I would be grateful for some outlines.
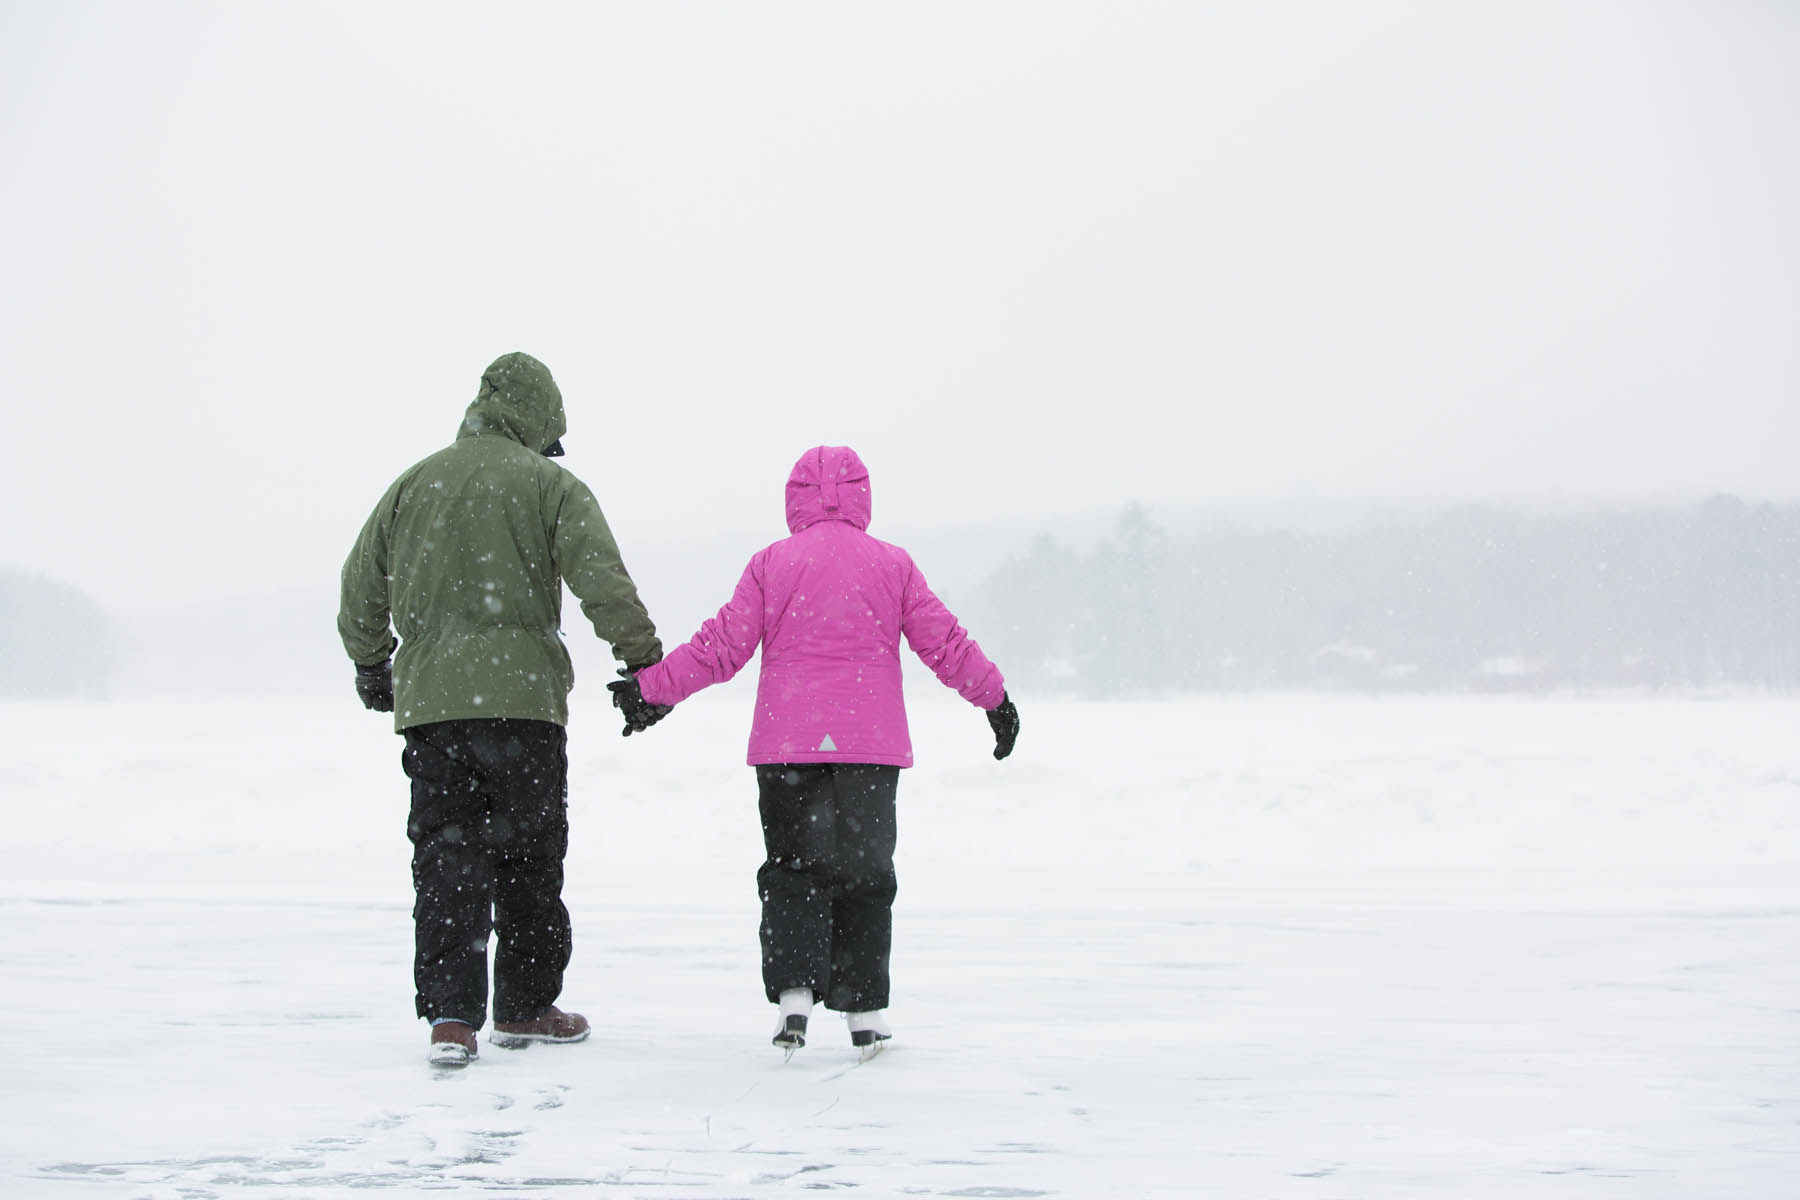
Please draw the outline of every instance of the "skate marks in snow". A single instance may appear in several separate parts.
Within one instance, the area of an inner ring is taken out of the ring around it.
[[[820,1083],[829,1083],[837,1080],[852,1071],[870,1062],[882,1053],[888,1044],[884,1041],[859,1050],[852,1059],[830,1070],[820,1078]],[[791,1060],[791,1052],[783,1061]]]
[[[1033,1138],[1069,1145],[1077,1135],[1068,1098],[1038,1087],[1025,1075],[978,1048],[912,1043],[871,1054],[817,1040],[784,1063],[778,1055],[757,1062],[722,1040],[709,1060],[699,1056],[662,1075],[660,1086],[670,1098],[685,1098],[695,1119],[637,1127],[629,1152],[650,1155],[691,1178],[712,1177],[717,1190],[694,1194],[723,1197],[781,1195],[792,1189],[862,1191],[883,1195],[1041,1198],[1062,1193],[1055,1152]],[[983,1113],[973,1121],[967,1108],[971,1092],[979,1095]]]
[[[466,1071],[439,1076],[423,1061],[421,1028],[389,1017],[333,1022],[331,1034],[270,1039],[285,1012],[354,1012],[352,997],[326,993],[299,1010],[292,998],[361,945],[386,937],[383,913],[317,913],[330,956],[271,973],[250,1023],[224,1005],[124,1058],[97,1054],[82,1032],[109,1014],[121,947],[159,935],[192,940],[204,922],[239,919],[192,906],[46,910],[1,928],[29,985],[66,971],[0,1035],[21,1101],[6,1110],[17,1133],[0,1156],[0,1194],[221,1199],[249,1192],[335,1199],[356,1191],[524,1192],[756,1200],[807,1188],[886,1196],[1180,1196],[1197,1179],[1213,1194],[1317,1200],[1325,1196],[1682,1200],[1696,1194],[1785,1200],[1799,1152],[1799,1063],[1800,921],[1791,902],[1644,912],[1627,905],[1556,909],[1534,894],[1523,912],[1481,894],[1478,904],[1439,894],[1400,908],[1354,893],[1322,907],[1221,893],[1204,911],[916,912],[906,928],[912,993],[896,1045],[862,1065],[843,1030],[826,1027],[788,1064],[767,1044],[763,1016],[708,987],[706,928],[733,929],[727,913],[648,920],[644,936],[702,948],[689,962],[625,984],[620,1020],[579,1046],[484,1052]],[[153,957],[125,977],[147,1011],[193,1009],[189,979],[239,979],[246,963],[230,937],[231,949],[188,969],[152,974]],[[126,936],[81,940],[78,912],[127,923]],[[601,961],[576,991],[591,995],[622,976]],[[57,966],[50,946],[83,950]]]
[[[1039,1080],[1017,1044],[976,1043],[942,1016],[907,1030],[905,1046],[865,1063],[836,1022],[787,1065],[765,1041],[762,1010],[719,988],[720,964],[743,947],[729,912],[584,912],[600,955],[570,982],[576,996],[615,990],[624,1019],[577,1046],[499,1050],[488,1044],[465,1070],[443,1073],[426,1063],[423,1027],[391,1012],[410,941],[404,913],[380,907],[328,904],[237,905],[139,899],[130,904],[29,906],[28,919],[0,922],[0,959],[17,968],[22,1005],[0,1035],[17,1095],[35,1098],[6,1110],[15,1135],[0,1147],[0,1194],[211,1199],[251,1192],[331,1199],[362,1191],[641,1194],[731,1200],[830,1188],[878,1194],[1040,1196],[1061,1192],[1056,1157],[1027,1145],[1078,1146],[1074,1103]],[[95,1045],[87,1031],[117,1017],[121,1004],[146,1015],[147,1036],[124,1058]],[[619,971],[641,946],[684,948],[656,972]]]
[[[1066,1095],[1037,1091],[999,1064],[942,1049],[865,1056],[857,1050],[832,1048],[787,1065],[723,1038],[687,1051],[632,1055],[607,1046],[600,1054],[560,1057],[556,1071],[574,1082],[547,1082],[513,1055],[483,1055],[462,1072],[446,1075],[418,1068],[410,1107],[391,1106],[337,1131],[254,1152],[49,1164],[31,1173],[39,1181],[56,1180],[58,1196],[117,1195],[224,1200],[250,1190],[319,1198],[369,1191],[416,1191],[675,1195],[722,1200],[753,1200],[798,1189],[860,1191],[881,1195],[1031,1198],[1059,1195],[1054,1138],[1073,1136]],[[977,1126],[948,1117],[930,1096],[972,1065],[981,1073],[994,1107]],[[927,1061],[909,1072],[909,1056]]]
[[[348,1133],[315,1137],[263,1153],[156,1159],[141,1162],[57,1163],[40,1169],[39,1178],[96,1182],[142,1189],[131,1194],[172,1195],[202,1200],[230,1195],[244,1188],[280,1188],[285,1195],[334,1195],[346,1190],[472,1187],[479,1190],[601,1185],[612,1181],[594,1176],[554,1178],[512,1174],[505,1170],[531,1135],[529,1114],[562,1108],[567,1086],[554,1084],[518,1095],[487,1091],[463,1103],[424,1103],[409,1111],[385,1112],[363,1120]]]

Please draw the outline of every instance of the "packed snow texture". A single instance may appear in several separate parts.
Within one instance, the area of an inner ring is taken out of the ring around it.
[[[836,1189],[867,1197],[1622,1198],[1790,1198],[1800,1190],[1800,705],[1791,700],[1253,697],[1099,705],[1018,697],[1025,728],[1014,758],[995,764],[985,720],[946,691],[911,689],[918,767],[903,774],[891,1050],[860,1064],[839,1021],[820,1009],[807,1047],[783,1063],[759,983],[753,874],[761,855],[752,779],[742,760],[750,694],[741,681],[692,700],[650,733],[624,740],[593,677],[574,696],[569,900],[577,943],[563,1001],[596,1025],[586,1044],[483,1051],[466,1071],[433,1074],[412,1008],[406,790],[387,720],[359,709],[346,673],[336,701],[8,704],[0,936],[7,1015],[0,1027],[0,1194],[52,1198],[516,1194],[723,1200]]]

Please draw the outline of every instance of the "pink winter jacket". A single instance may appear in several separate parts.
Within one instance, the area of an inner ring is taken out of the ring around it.
[[[645,700],[669,706],[735,675],[762,646],[762,666],[747,759],[750,764],[846,762],[912,766],[913,758],[903,699],[899,644],[901,636],[942,681],[978,707],[991,710],[1004,699],[1004,678],[931,590],[905,550],[867,535],[872,509],[868,470],[849,447],[816,447],[800,457],[787,482],[786,515],[792,535],[753,555],[729,602],[687,642],[636,675]]]

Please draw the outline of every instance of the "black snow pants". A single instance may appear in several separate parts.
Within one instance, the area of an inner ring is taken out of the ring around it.
[[[454,720],[406,728],[403,763],[413,795],[407,835],[413,844],[416,1006],[421,1017],[460,1019],[480,1028],[488,1014],[488,944],[490,933],[497,933],[493,992],[495,1021],[532,1021],[558,998],[571,952],[571,924],[561,896],[568,836],[566,731],[561,725],[537,720],[492,718]]]
[[[776,764],[755,767],[767,859],[757,874],[762,910],[760,933],[766,995],[774,1003],[785,989],[807,987],[831,1010],[852,1012],[887,1008],[895,875],[897,767],[865,764]]]

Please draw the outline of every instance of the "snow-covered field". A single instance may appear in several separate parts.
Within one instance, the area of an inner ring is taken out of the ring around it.
[[[484,1054],[464,1073],[433,1075],[411,1010],[408,852],[398,738],[355,704],[346,675],[341,697],[0,705],[5,836],[0,853],[0,1196],[46,1198],[518,1194],[720,1200],[832,1189],[867,1197],[1790,1198],[1800,1194],[1800,703],[1778,700],[1267,697],[1101,705],[1019,699],[1026,727],[1015,758],[996,765],[981,715],[931,687],[911,692],[920,766],[902,776],[894,1049],[864,1065],[822,1013],[810,1046],[783,1064],[758,980],[753,874],[760,852],[751,775],[741,761],[749,698],[740,682],[698,698],[643,738],[622,739],[593,677],[575,695],[569,900],[578,938],[564,1002],[595,1019],[589,1043]]]

